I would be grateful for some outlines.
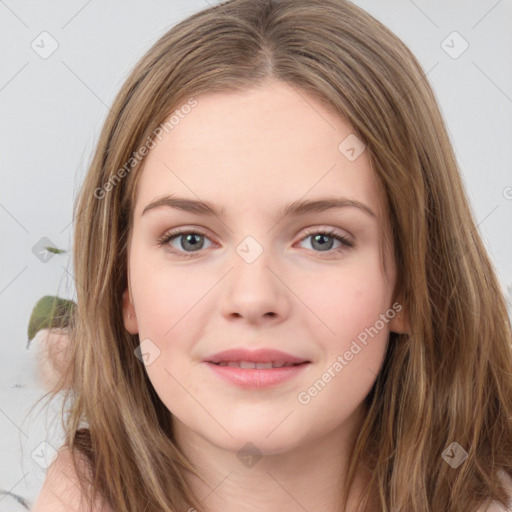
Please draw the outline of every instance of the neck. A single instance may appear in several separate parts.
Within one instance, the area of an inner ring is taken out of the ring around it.
[[[363,411],[359,410],[334,430],[312,440],[281,452],[252,455],[243,449],[238,451],[227,450],[214,444],[191,430],[173,416],[173,422],[176,441],[186,455],[199,471],[201,478],[189,477],[192,490],[208,512],[248,512],[266,510],[306,511],[319,510],[326,512],[356,512],[356,506],[370,475],[359,465],[357,469],[350,490],[346,509],[342,505],[345,479],[348,467],[349,454],[361,423]],[[240,442],[241,448],[246,443]]]

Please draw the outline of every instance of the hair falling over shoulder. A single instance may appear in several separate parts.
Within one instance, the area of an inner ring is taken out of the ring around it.
[[[115,510],[131,512],[166,512],[205,508],[188,485],[187,475],[197,473],[174,440],[171,415],[151,386],[142,363],[133,355],[140,339],[124,330],[121,295],[127,284],[127,252],[136,185],[141,163],[134,155],[173,111],[202,93],[240,90],[257,86],[269,80],[281,80],[316,97],[349,122],[365,144],[389,205],[398,278],[396,293],[408,315],[411,330],[407,335],[391,333],[384,365],[365,403],[368,411],[352,453],[347,485],[351,483],[357,461],[364,461],[373,476],[365,494],[377,501],[381,512],[472,512],[490,496],[506,504],[506,494],[497,481],[500,470],[512,475],[512,335],[504,295],[476,227],[445,126],[433,92],[417,60],[400,39],[365,11],[345,0],[231,0],[192,15],[165,33],[136,65],[116,97],[99,138],[92,161],[75,204],[74,261],[78,307],[72,323],[72,359],[66,380],[72,384],[64,392],[66,445],[89,461],[91,473],[83,476],[84,495],[93,503],[95,494],[101,494]],[[441,456],[453,442],[467,451],[467,459],[455,470]]]

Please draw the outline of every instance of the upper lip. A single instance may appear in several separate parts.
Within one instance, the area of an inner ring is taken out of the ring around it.
[[[238,362],[242,361],[260,363],[275,361],[286,363],[299,363],[310,362],[303,358],[294,356],[278,350],[270,349],[266,349],[250,350],[242,348],[237,348],[220,352],[210,356],[205,359],[206,362],[216,363],[223,362]]]

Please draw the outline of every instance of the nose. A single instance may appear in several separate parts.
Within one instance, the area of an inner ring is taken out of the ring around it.
[[[255,258],[253,253],[248,259],[239,247],[233,258],[232,268],[226,277],[223,285],[222,306],[222,314],[230,320],[238,319],[252,324],[275,323],[281,322],[288,316],[290,308],[290,291],[286,284],[286,276],[280,275],[279,266],[274,264],[275,260],[268,251],[262,250]]]

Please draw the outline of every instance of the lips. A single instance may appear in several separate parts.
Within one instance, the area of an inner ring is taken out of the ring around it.
[[[252,361],[222,361],[218,363],[213,363],[221,366],[225,366],[241,368],[252,369],[268,369],[275,368],[288,367],[297,365],[302,363],[290,363],[282,361],[274,361],[257,363]]]
[[[226,366],[250,369],[265,369],[287,367],[310,362],[306,359],[299,357],[280,351],[272,349],[267,349],[251,350],[241,348],[237,349],[232,349],[217,353],[206,358],[205,362],[216,364],[220,366]]]
[[[306,359],[279,351],[271,349],[250,350],[246,349],[233,349],[218,353],[208,357],[203,361],[207,369],[225,382],[243,389],[254,391],[258,390],[263,391],[269,388],[280,386],[299,378],[302,373],[306,371],[311,362]]]

